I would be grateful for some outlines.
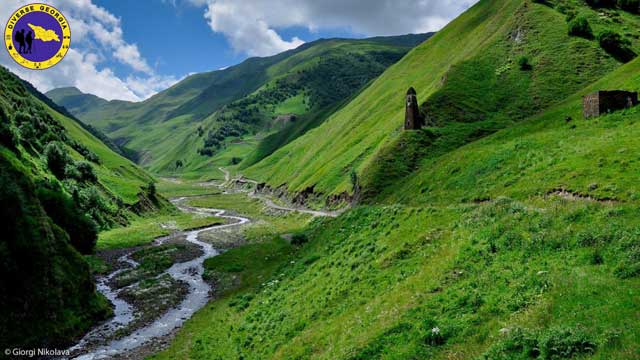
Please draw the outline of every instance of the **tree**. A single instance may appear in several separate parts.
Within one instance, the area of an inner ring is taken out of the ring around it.
[[[64,145],[59,142],[50,142],[45,148],[44,154],[46,159],[47,164],[52,173],[59,179],[65,179],[65,169],[67,165],[73,163]]]
[[[1,144],[12,150],[15,150],[19,140],[19,138],[16,132],[8,118],[5,113],[2,107],[0,107],[0,144]]]
[[[640,0],[618,0],[618,7],[619,7],[623,10],[633,13],[637,14],[640,13]]]
[[[569,21],[568,28],[568,34],[574,36],[578,36],[590,39],[593,38],[593,35],[591,27],[587,19],[582,16],[578,16]]]
[[[155,197],[157,193],[157,191],[156,186],[154,182],[150,182],[147,187],[147,192],[150,197]]]
[[[524,56],[520,56],[518,59],[518,64],[521,70],[526,71],[530,70],[532,69],[532,65],[529,62],[529,61],[528,57]]]
[[[91,254],[96,244],[98,233],[96,224],[88,217],[81,213],[72,199],[60,191],[62,190],[57,191],[49,189],[45,187],[40,187],[37,192],[39,200],[49,217],[68,234],[71,243],[81,254]]]
[[[606,30],[598,35],[598,40],[601,47],[607,52],[611,55],[618,60],[622,62],[627,62],[633,59],[636,55],[631,48],[631,44],[630,41],[624,38],[619,34],[610,30]]]

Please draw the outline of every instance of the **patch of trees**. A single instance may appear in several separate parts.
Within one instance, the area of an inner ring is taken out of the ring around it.
[[[640,13],[640,0],[586,0],[586,3],[590,6],[594,8],[618,8],[629,12],[636,13]]]
[[[205,156],[213,156],[215,152],[224,146],[225,139],[229,137],[240,137],[248,132],[246,128],[236,122],[222,122],[218,128],[213,130],[210,130],[204,140],[204,147],[199,150],[199,154]]]
[[[71,243],[81,254],[92,254],[97,241],[98,233],[98,229],[96,223],[91,219],[79,211],[78,206],[73,199],[63,193],[61,189],[55,189],[54,185],[49,184],[40,186],[37,191],[37,195],[39,200],[49,217],[68,234]]]
[[[622,62],[627,62],[632,60],[636,55],[631,48],[631,42],[625,38],[621,35],[613,31],[606,30],[598,35],[598,41],[601,47],[607,52],[615,58]]]
[[[81,182],[97,183],[98,178],[92,165],[84,161],[75,161],[72,159],[64,145],[59,142],[51,142],[45,147],[44,154],[47,165],[52,173],[60,180],[69,179],[74,179]]]
[[[307,109],[321,109],[343,101],[348,98],[402,57],[403,52],[393,51],[374,51],[366,53],[349,53],[337,52],[321,56],[315,65],[280,78],[267,85],[260,91],[229,104],[222,108],[216,115],[216,120],[220,125],[217,129],[209,131],[203,140],[204,146],[198,150],[199,154],[205,156],[213,156],[219,149],[223,148],[227,138],[241,136],[247,133],[252,129],[271,119],[275,107],[285,101],[302,93],[306,96],[304,103]]]
[[[19,157],[30,156],[34,158],[41,158],[43,163],[58,180],[61,187],[57,191],[71,195],[77,211],[85,214],[101,228],[110,228],[116,221],[122,222],[121,209],[124,205],[121,200],[102,189],[93,164],[100,164],[100,158],[85,145],[68,136],[64,127],[41,105],[34,100],[21,81],[7,71],[0,68],[0,97],[3,101],[0,105],[0,145],[10,149]],[[84,159],[74,159],[69,152],[74,149]],[[10,103],[9,107],[1,106]]]
[[[637,56],[632,49],[630,41],[618,33],[608,29],[599,33],[597,37],[598,42],[601,48],[619,61],[624,62],[629,62]],[[569,11],[563,8],[562,11],[567,13],[566,19],[568,23],[568,34],[572,36],[579,36],[588,39],[594,39],[593,31],[586,17],[577,14],[573,11]],[[636,12],[639,10],[640,0],[624,0],[620,1],[610,0],[586,0],[590,6],[600,8],[610,8],[618,6],[623,9]]]

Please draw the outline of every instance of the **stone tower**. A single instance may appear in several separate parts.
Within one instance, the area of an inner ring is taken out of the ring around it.
[[[420,129],[423,125],[423,119],[419,111],[417,97],[415,89],[412,87],[407,91],[406,98],[406,107],[404,127],[405,130],[416,130]]]

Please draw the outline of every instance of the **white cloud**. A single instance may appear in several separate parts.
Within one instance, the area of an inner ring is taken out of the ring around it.
[[[30,82],[41,91],[45,92],[54,88],[66,86],[75,86],[84,92],[94,94],[109,100],[117,99],[135,101],[145,99],[177,82],[174,77],[157,75],[140,52],[137,45],[128,43],[124,38],[120,19],[105,9],[93,4],[91,0],[57,0],[51,3],[63,12],[69,21],[72,33],[72,46],[64,60],[50,69],[39,71],[25,69],[14,63],[5,51],[0,52],[0,63]],[[117,76],[107,65],[109,61],[119,62],[129,69],[133,74],[124,79]],[[17,0],[11,7],[7,6],[0,8],[0,19],[8,19],[12,11],[25,4],[32,2],[31,0]]]
[[[299,38],[285,40],[277,33],[278,29],[301,25],[313,31],[323,28],[345,28],[355,33],[371,36],[384,35],[395,35],[436,31],[478,0],[297,0],[185,0],[194,5],[206,5],[205,17],[213,31],[224,33],[234,49],[252,55],[266,56],[299,46],[303,43]]]

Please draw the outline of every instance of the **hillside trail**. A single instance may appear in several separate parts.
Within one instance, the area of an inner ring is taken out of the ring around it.
[[[109,286],[110,280],[122,272],[140,266],[137,262],[131,258],[133,250],[119,258],[118,262],[123,263],[125,267],[99,279],[97,283],[98,290],[114,304],[114,317],[90,331],[79,343],[69,349],[73,359],[88,360],[112,358],[136,349],[154,340],[168,335],[183,324],[188,319],[210,300],[211,285],[202,278],[204,271],[204,260],[219,254],[212,244],[198,240],[201,233],[239,226],[250,223],[250,219],[240,216],[226,215],[226,210],[194,207],[183,204],[187,197],[182,197],[171,200],[183,212],[228,219],[230,223],[212,226],[200,229],[182,232],[187,241],[200,247],[203,252],[199,257],[189,261],[176,263],[155,278],[168,274],[177,281],[186,283],[189,288],[188,293],[179,305],[165,312],[161,317],[126,336],[101,344],[102,340],[114,336],[134,320],[134,307],[118,295],[123,289],[113,289]],[[177,234],[157,239],[152,246],[156,247],[164,244],[168,240]],[[137,285],[132,283],[129,287]]]
[[[265,195],[258,194],[255,190],[246,192],[248,196],[258,199],[264,202],[266,206],[276,210],[305,213],[318,217],[336,217],[343,213],[348,208],[332,211],[318,210],[314,210],[303,207],[295,206],[297,207],[276,204],[271,198]],[[253,184],[254,186],[259,184],[257,181],[241,176],[232,179],[229,171],[221,167],[218,169],[224,173],[225,184],[230,184],[235,181]]]

